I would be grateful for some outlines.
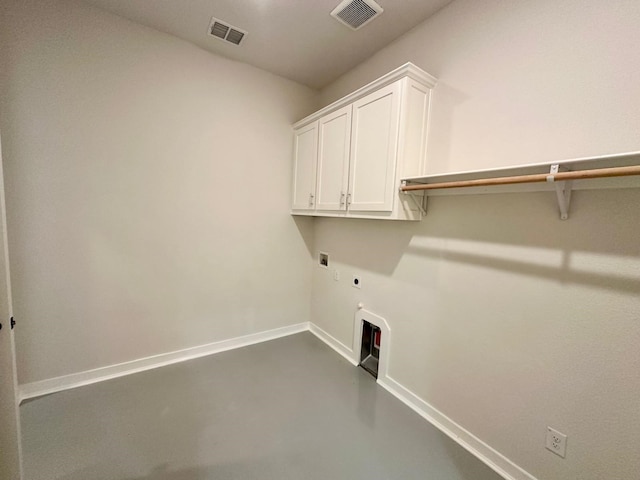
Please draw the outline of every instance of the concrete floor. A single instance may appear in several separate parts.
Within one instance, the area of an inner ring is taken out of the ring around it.
[[[26,480],[252,480],[360,480],[418,479],[423,480],[500,480],[499,476],[376,384],[374,379],[362,369],[353,367],[308,332],[31,400],[21,406]]]

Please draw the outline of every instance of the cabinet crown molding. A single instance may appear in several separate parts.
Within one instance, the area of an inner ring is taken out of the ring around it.
[[[322,117],[349,104],[354,102],[370,93],[386,86],[404,77],[408,77],[431,89],[436,85],[437,79],[412,63],[408,62],[403,65],[382,76],[375,80],[340,99],[304,118],[293,125],[293,129],[297,129],[317,120]]]

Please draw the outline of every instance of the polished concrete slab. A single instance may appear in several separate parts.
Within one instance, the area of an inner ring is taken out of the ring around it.
[[[362,369],[354,367],[308,332],[285,338],[47,396],[29,401],[21,406],[26,480],[340,480],[390,480],[500,480],[499,476],[376,384],[374,379]]]

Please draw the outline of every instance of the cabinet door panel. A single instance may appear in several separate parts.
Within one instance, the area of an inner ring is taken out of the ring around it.
[[[316,171],[317,165],[317,143],[318,121],[294,131],[294,169],[293,190],[292,209],[297,210],[313,210],[315,206]]]
[[[317,186],[317,202],[316,209],[321,210],[346,210],[346,196],[348,185],[349,162],[351,127],[351,107],[350,105],[319,119],[319,144]]]
[[[395,192],[395,166],[398,142],[400,84],[394,83],[355,102],[353,106],[351,156],[349,177],[350,211],[392,211]]]

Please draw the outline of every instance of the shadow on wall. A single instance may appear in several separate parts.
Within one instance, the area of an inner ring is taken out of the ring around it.
[[[311,256],[314,256],[314,229],[313,218],[305,216],[292,215],[293,220],[305,244],[307,249]]]
[[[350,219],[342,218],[338,219],[324,218],[316,218],[315,241],[316,248],[329,252],[331,259],[358,267],[360,269],[387,275],[392,274],[410,244],[413,237],[417,234],[419,226],[418,222],[409,222],[378,220]]]
[[[560,220],[555,195],[551,192],[447,196],[431,197],[429,201],[429,214],[421,223],[419,235],[442,238],[464,239],[495,244],[604,253],[623,255],[640,256],[640,244],[635,240],[640,232],[638,219],[637,206],[640,202],[640,188],[573,191],[568,220]]]
[[[636,208],[640,201],[640,189],[575,191],[569,220],[560,221],[554,196],[549,192],[518,194],[447,196],[431,198],[427,217],[420,222],[401,222],[342,219],[317,219],[315,242],[318,248],[330,252],[334,260],[368,271],[391,276],[406,255],[415,255],[498,270],[554,279],[561,282],[581,284],[614,290],[635,292],[640,291],[640,278],[629,268],[640,259],[640,225]]]
[[[557,266],[549,266],[521,261],[504,259],[468,253],[445,251],[423,247],[409,247],[408,253],[459,263],[478,266],[491,269],[561,281],[563,283],[579,284],[603,289],[636,293],[640,291],[640,276],[633,276],[618,275],[614,273],[601,273],[572,270],[570,266],[571,262],[571,252],[567,252],[563,255],[561,265]]]

